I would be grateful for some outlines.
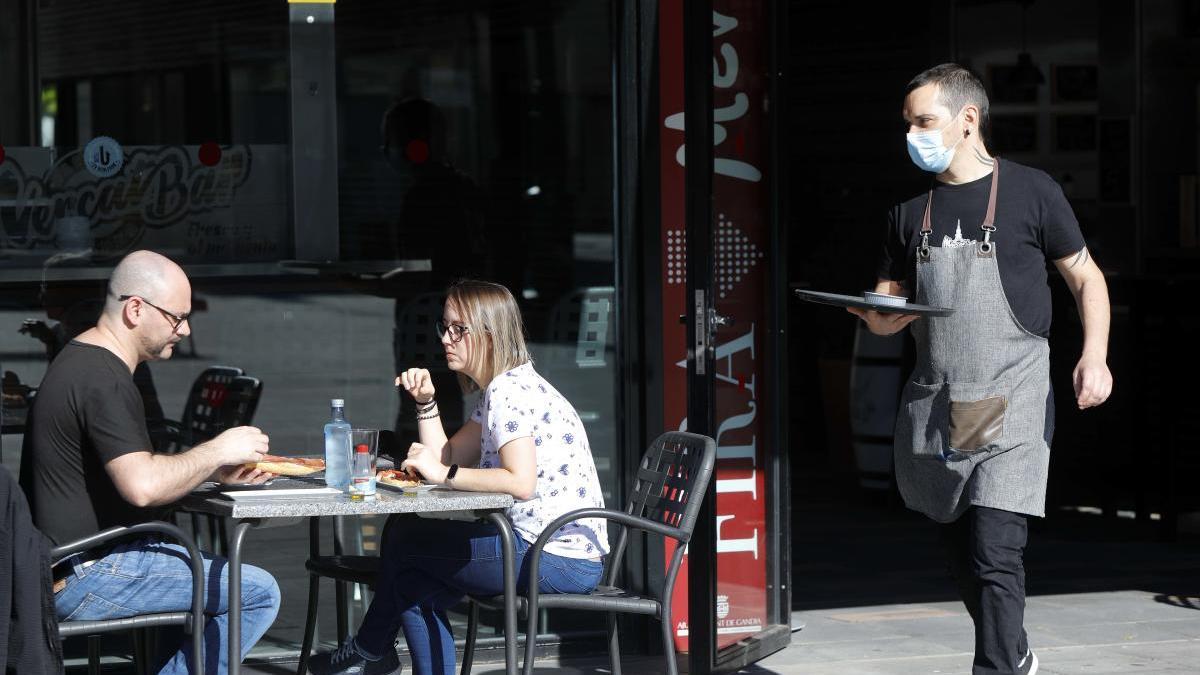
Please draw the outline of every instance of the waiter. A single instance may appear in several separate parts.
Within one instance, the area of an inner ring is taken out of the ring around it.
[[[953,308],[951,316],[933,319],[850,308],[877,335],[892,335],[910,324],[917,349],[916,366],[903,395],[894,439],[897,484],[907,506],[937,521],[959,591],[975,626],[974,674],[1036,673],[1038,666],[1023,626],[1025,588],[1022,558],[1027,539],[1027,516],[1044,516],[1053,413],[1048,338],[1052,312],[1046,262],[1052,261],[1074,295],[1084,329],[1083,351],[1072,375],[1078,408],[1085,409],[1104,403],[1112,389],[1112,377],[1106,363],[1110,310],[1105,279],[1088,251],[1075,216],[1060,187],[1045,172],[989,155],[983,134],[988,126],[988,97],[979,79],[958,64],[942,64],[917,75],[907,86],[903,110],[910,156],[918,167],[935,175],[930,190],[892,208],[875,291],[906,296],[916,303]]]

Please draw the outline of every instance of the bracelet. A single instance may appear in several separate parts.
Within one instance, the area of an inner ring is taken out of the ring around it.
[[[425,403],[416,402],[416,413],[419,415],[427,413],[437,407],[436,399],[429,399],[431,400]]]
[[[427,420],[431,420],[440,417],[440,412],[436,412],[428,415],[418,415],[416,419],[419,421]]]

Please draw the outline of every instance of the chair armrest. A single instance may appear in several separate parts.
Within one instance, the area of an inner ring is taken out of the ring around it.
[[[690,538],[690,534],[679,528],[646,518],[615,510],[603,508],[585,508],[569,512],[557,518],[547,525],[534,544],[527,552],[529,587],[526,597],[528,618],[527,635],[535,635],[537,630],[540,570],[540,559],[543,548],[559,528],[568,523],[584,518],[600,518],[621,524],[628,528],[644,530],[675,539],[683,546]],[[533,652],[528,650],[526,659],[532,659]],[[533,649],[527,643],[527,649]]]
[[[125,527],[114,527],[71,543],[56,547],[51,552],[51,560],[56,562],[104,543],[156,533],[164,535],[179,542],[188,552],[192,578],[192,605],[191,609],[193,638],[197,638],[203,630],[204,583],[203,559],[197,546],[182,530],[174,525],[159,521],[153,521]],[[194,644],[199,647],[198,639]]]
[[[190,553],[195,553],[199,559],[199,549],[193,550],[196,546],[185,533],[175,525],[159,521],[153,521],[130,526],[111,528],[82,539],[56,547],[51,550],[51,558],[56,561],[109,542],[154,533],[164,534],[187,547]]]
[[[603,508],[584,508],[569,512],[557,518],[547,525],[530,550],[531,555],[538,555],[556,531],[564,525],[583,518],[600,518],[618,523],[630,528],[651,532],[675,539],[685,544],[690,538],[683,530],[663,523],[646,518],[632,515],[626,512]]]

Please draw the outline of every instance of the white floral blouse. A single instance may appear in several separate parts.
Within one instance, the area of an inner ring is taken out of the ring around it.
[[[497,375],[483,393],[470,418],[482,426],[480,468],[500,467],[499,449],[514,439],[532,437],[536,450],[537,480],[535,495],[530,499],[516,502],[507,512],[517,534],[530,543],[534,542],[550,522],[564,513],[581,508],[605,506],[584,426],[573,406],[534,369],[530,362]],[[545,547],[546,552],[566,557],[588,559],[598,558],[609,551],[606,523],[603,519],[585,519],[562,527]]]

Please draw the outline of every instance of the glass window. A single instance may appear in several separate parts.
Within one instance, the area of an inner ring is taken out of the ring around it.
[[[192,333],[172,359],[148,364],[139,373],[150,423],[180,417],[194,379],[210,365],[236,366],[264,382],[253,423],[269,433],[274,454],[319,455],[330,397],[345,397],[351,423],[399,430],[402,442],[416,440],[411,411],[391,383],[397,369],[418,366],[434,369],[447,427],[461,424],[470,408],[443,362],[433,326],[447,282],[466,274],[505,283],[519,299],[537,369],[574,404],[584,421],[609,505],[620,507],[615,392],[611,38],[609,3],[587,0],[476,3],[345,0],[333,6],[332,51],[300,51],[288,5],[282,0],[200,0],[186,4],[102,0],[21,1],[37,29],[19,36],[33,55],[27,99],[0,101],[0,364],[5,373],[4,464],[15,470],[20,464],[22,420],[49,360],[66,341],[97,321],[111,265],[131,249],[150,248],[183,263],[193,282]],[[284,609],[254,655],[293,653],[304,629],[306,530],[285,526],[251,533],[244,560],[271,570],[284,590]],[[337,76],[331,116],[312,115],[298,107],[294,67],[316,53]],[[337,193],[337,207],[316,220],[296,211],[296,171],[303,166],[322,170]],[[308,227],[340,244],[330,264],[293,264]],[[352,547],[372,551],[382,520],[351,521]],[[336,154],[313,156],[300,128],[317,128],[336,140]],[[332,638],[333,584],[322,584],[320,639]],[[548,629],[562,633],[601,623],[578,624],[554,615]],[[0,48],[5,63],[18,63],[19,45]],[[29,118],[26,132],[7,122]]]

